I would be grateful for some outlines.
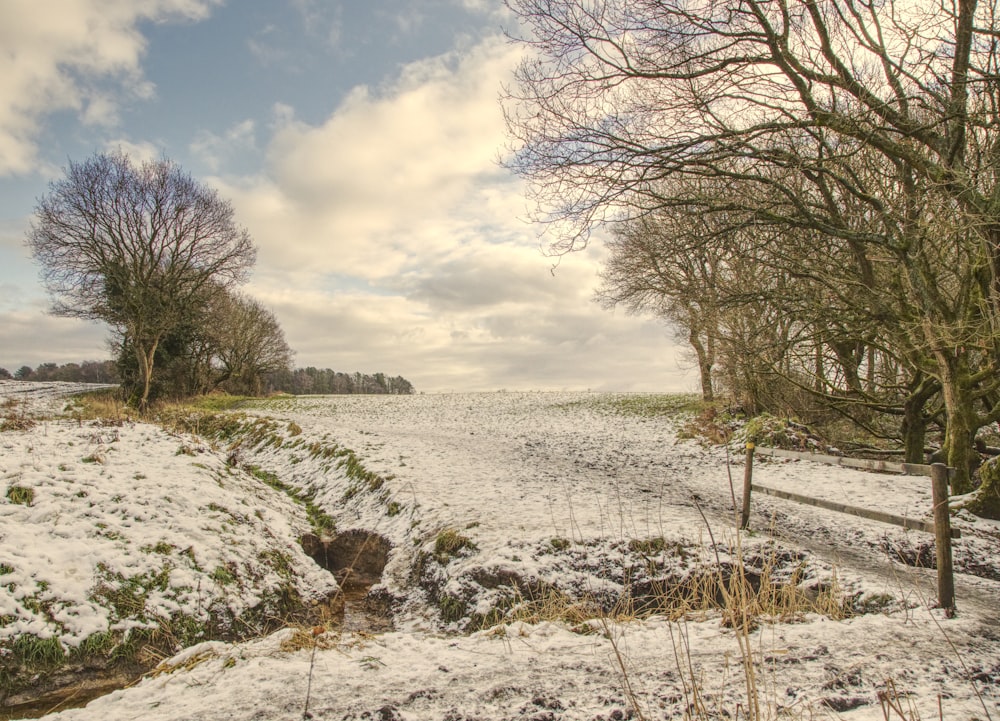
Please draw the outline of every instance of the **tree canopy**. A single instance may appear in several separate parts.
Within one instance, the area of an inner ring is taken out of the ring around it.
[[[145,406],[149,399],[157,348],[162,341],[186,321],[205,301],[207,293],[244,283],[255,260],[255,250],[247,230],[236,224],[232,205],[166,159],[134,164],[124,152],[98,154],[80,163],[70,162],[63,178],[50,183],[49,192],[39,200],[27,240],[46,287],[54,299],[54,314],[102,321],[110,325],[134,353],[141,379],[137,394],[138,405]]]
[[[958,491],[969,489],[970,454],[976,429],[1000,419],[1000,141],[996,128],[1000,119],[1000,34],[994,5],[965,0],[949,3],[785,0],[507,0],[522,24],[515,39],[530,49],[504,102],[511,147],[506,164],[527,179],[539,220],[548,223],[551,252],[564,253],[584,246],[595,225],[621,221],[629,227],[618,239],[638,251],[642,225],[651,221],[675,252],[686,244],[687,261],[712,260],[741,261],[742,292],[727,294],[727,304],[743,303],[744,312],[726,319],[745,324],[758,311],[772,330],[765,355],[757,344],[746,347],[769,370],[791,375],[810,356],[813,367],[839,368],[845,374],[834,390],[878,403],[868,377],[924,401],[925,379],[940,391],[946,417],[946,448]],[[620,253],[608,270],[605,301],[631,303],[640,296],[622,294],[626,258]],[[674,292],[685,276],[707,290],[710,279],[683,267],[670,270]],[[695,319],[675,291],[665,313]],[[705,221],[699,243],[691,242],[693,220],[678,221],[686,215]],[[737,238],[744,248],[735,259],[725,251]],[[764,335],[745,327],[740,333],[761,340]],[[833,389],[813,382],[812,390],[826,394]]]

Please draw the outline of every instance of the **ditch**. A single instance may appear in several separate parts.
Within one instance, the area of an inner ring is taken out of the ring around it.
[[[389,604],[369,596],[372,586],[380,582],[391,546],[384,537],[361,530],[353,530],[325,540],[310,534],[300,540],[303,549],[320,566],[335,576],[341,590],[308,612],[307,621],[321,620],[344,632],[374,634],[391,631],[393,626]],[[84,706],[94,699],[134,684],[158,665],[161,659],[156,654],[149,654],[124,668],[114,667],[107,660],[95,659],[61,669],[30,689],[23,689],[3,699],[0,709],[0,721],[40,718],[50,713]]]

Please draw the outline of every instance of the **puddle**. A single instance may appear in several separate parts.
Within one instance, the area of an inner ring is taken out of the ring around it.
[[[41,697],[36,697],[19,704],[10,702],[17,700],[17,696],[6,700],[7,705],[0,707],[0,721],[9,721],[13,719],[36,719],[57,711],[83,707],[91,701],[116,690],[128,687],[140,679],[143,672],[151,669],[137,670],[130,674],[117,673],[110,675],[83,675],[72,684],[54,690]]]

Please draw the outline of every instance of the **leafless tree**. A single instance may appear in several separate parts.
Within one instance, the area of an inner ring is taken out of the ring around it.
[[[80,163],[71,162],[63,178],[52,183],[47,194],[39,200],[27,240],[48,290],[55,300],[53,312],[58,315],[104,321],[123,337],[136,354],[142,386],[137,399],[140,408],[147,406],[158,344],[185,318],[210,285],[228,288],[245,280],[255,260],[255,250],[247,231],[236,224],[232,205],[167,160],[134,164],[126,154],[119,152],[96,155]]]
[[[220,370],[215,382],[232,392],[259,395],[264,377],[270,374],[290,370],[293,354],[285,339],[284,333],[274,313],[252,298],[236,294],[225,294],[213,312],[213,320],[215,347],[215,358]]]
[[[853,287],[870,300],[868,311],[875,318],[887,307],[909,309],[897,318],[894,347],[940,384],[946,409],[948,461],[958,469],[954,488],[966,491],[973,434],[979,425],[1000,418],[993,379],[1000,375],[1000,188],[997,178],[1000,102],[996,6],[969,0],[940,4],[838,0],[725,0],[709,3],[686,0],[507,0],[523,24],[518,40],[530,50],[505,101],[512,151],[507,164],[528,179],[540,219],[551,223],[551,250],[563,253],[582,246],[595,223],[638,217],[677,202],[665,189],[679,178],[730,180],[745,192],[715,195],[704,209],[748,212],[764,226],[811,231],[792,236],[801,257],[816,258],[834,241],[855,255]]]
[[[602,284],[596,294],[597,300],[606,307],[624,306],[631,313],[649,312],[664,319],[686,337],[696,357],[703,399],[710,402],[714,397],[713,371],[716,361],[723,311],[718,289],[728,256],[726,244],[708,224],[708,219],[679,208],[671,208],[638,218],[633,222],[617,224],[608,243],[609,255],[601,274]]]

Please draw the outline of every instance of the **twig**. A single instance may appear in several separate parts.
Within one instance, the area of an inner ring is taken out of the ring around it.
[[[606,616],[602,615],[600,620],[606,635],[610,642],[615,655],[616,660],[621,672],[622,676],[623,689],[639,721],[646,721],[639,704],[636,696],[632,688],[627,666],[612,632]]]
[[[736,521],[736,527],[739,529],[741,525],[740,520],[741,509],[737,507],[735,492],[734,482],[732,473],[730,451],[728,440],[728,437],[725,445],[726,451],[726,467],[733,507],[734,517]]]
[[[717,564],[720,569],[722,568],[721,560],[711,527],[699,503],[700,497],[696,494],[691,496],[694,503],[705,524],[705,526],[709,535],[713,550],[716,558]]]
[[[307,684],[307,689],[302,718],[305,721],[307,721],[313,718],[312,714],[308,711],[311,694],[311,687],[316,651],[318,645],[317,638],[323,630],[319,627],[315,627],[312,632],[313,640]],[[321,629],[317,632],[317,628]]]

